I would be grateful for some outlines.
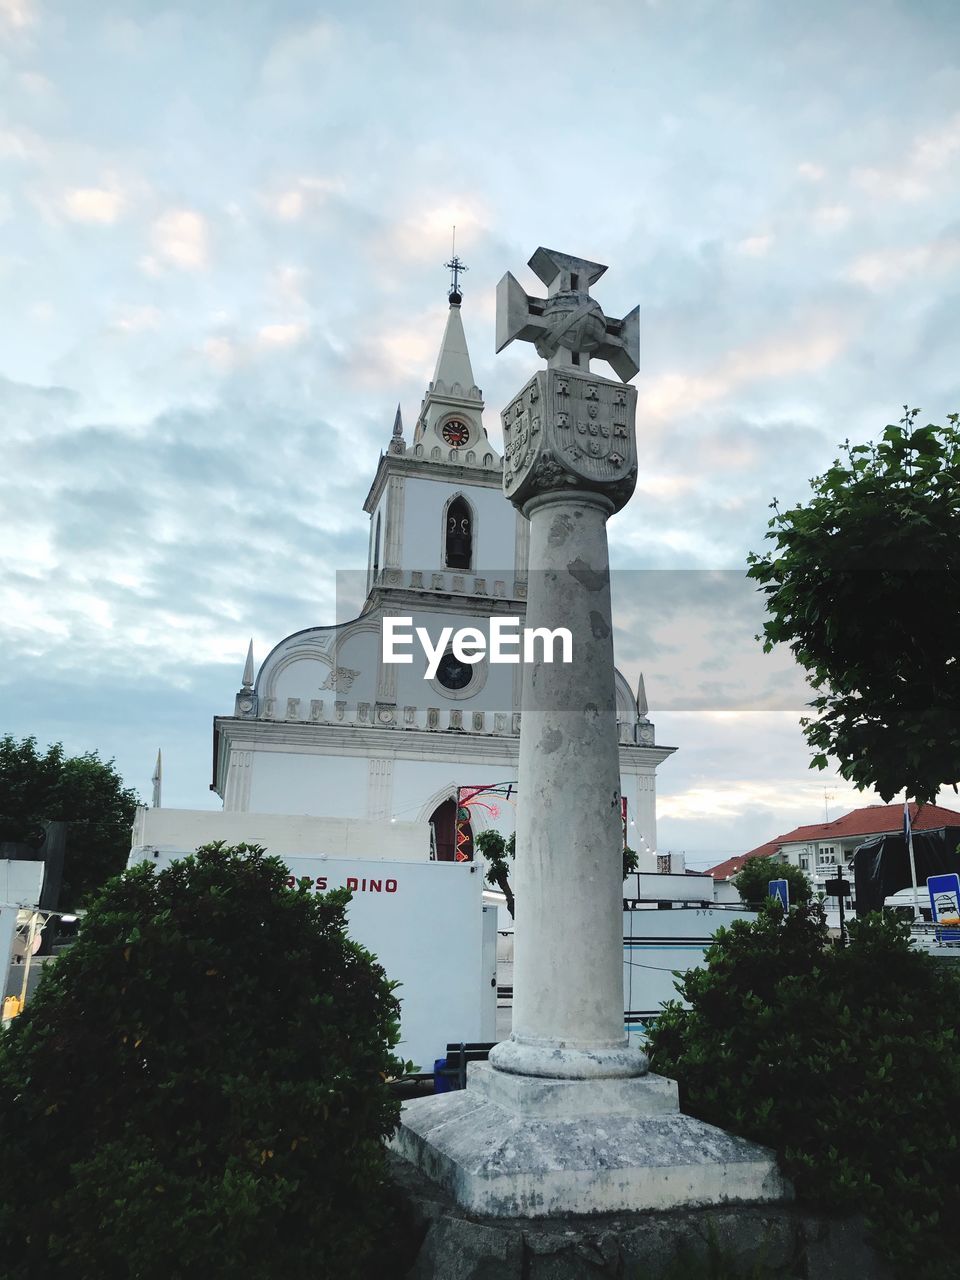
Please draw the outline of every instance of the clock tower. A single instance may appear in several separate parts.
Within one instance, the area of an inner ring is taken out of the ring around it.
[[[490,600],[525,601],[528,522],[507,508],[502,497],[502,462],[484,427],[482,394],[474,378],[461,315],[462,298],[457,277],[464,267],[455,256],[449,265],[454,279],[449,290],[449,311],[434,372],[423,399],[410,445],[405,440],[399,407],[387,453],[382,455],[364,508],[372,517],[367,581],[368,607],[384,603],[383,594],[398,591],[461,596],[468,612],[490,613]]]

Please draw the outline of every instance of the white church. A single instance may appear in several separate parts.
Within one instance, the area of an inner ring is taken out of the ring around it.
[[[138,816],[133,846],[193,846],[202,839],[260,840],[275,852],[447,861],[472,857],[473,834],[491,824],[508,834],[514,828],[511,801],[498,796],[456,813],[463,798],[481,787],[516,782],[519,744],[522,664],[464,663],[448,649],[430,680],[425,655],[414,646],[412,664],[383,662],[381,624],[388,616],[409,618],[435,636],[443,626],[485,628],[494,616],[524,618],[528,563],[528,523],[502,495],[502,461],[484,426],[482,393],[475,383],[461,315],[461,295],[454,275],[445,330],[410,443],[406,441],[399,407],[387,451],[380,456],[364,506],[371,522],[364,599],[356,617],[335,624],[313,626],[281,639],[256,670],[251,646],[231,714],[214,717],[213,788],[223,801],[223,813],[145,809]],[[656,850],[656,769],[675,749],[657,745],[641,682],[637,697],[618,670],[616,684],[621,779],[630,845],[645,854]]]

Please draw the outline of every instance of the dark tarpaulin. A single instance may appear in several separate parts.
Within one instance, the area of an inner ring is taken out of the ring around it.
[[[857,847],[852,860],[855,882],[856,914],[860,916],[882,909],[885,898],[902,889],[911,887],[912,883],[908,849],[904,835],[900,833],[875,836]],[[913,831],[913,841],[917,883],[923,894],[923,904],[930,905],[924,886],[929,876],[960,871],[960,825],[931,830]]]

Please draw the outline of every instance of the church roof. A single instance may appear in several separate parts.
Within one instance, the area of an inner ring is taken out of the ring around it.
[[[450,308],[433,378],[433,389],[438,391],[442,387],[449,391],[456,383],[462,388],[462,394],[467,395],[475,385],[472,368],[458,302],[451,302]]]
[[[750,857],[772,857],[786,844],[824,840],[861,837],[900,832],[903,827],[903,803],[900,804],[863,806],[829,822],[800,826],[763,844],[744,854],[732,857],[710,869],[708,873],[716,880],[725,880],[738,873]],[[935,830],[942,827],[960,825],[960,813],[939,805],[911,803],[909,807],[912,830]]]

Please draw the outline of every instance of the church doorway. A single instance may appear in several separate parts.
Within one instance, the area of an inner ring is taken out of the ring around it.
[[[436,861],[457,861],[457,810],[455,798],[450,797],[437,806],[429,820],[432,828]],[[461,861],[473,861],[473,834],[469,816],[469,810],[462,810],[467,816],[461,818],[459,825],[461,838],[459,848]]]

